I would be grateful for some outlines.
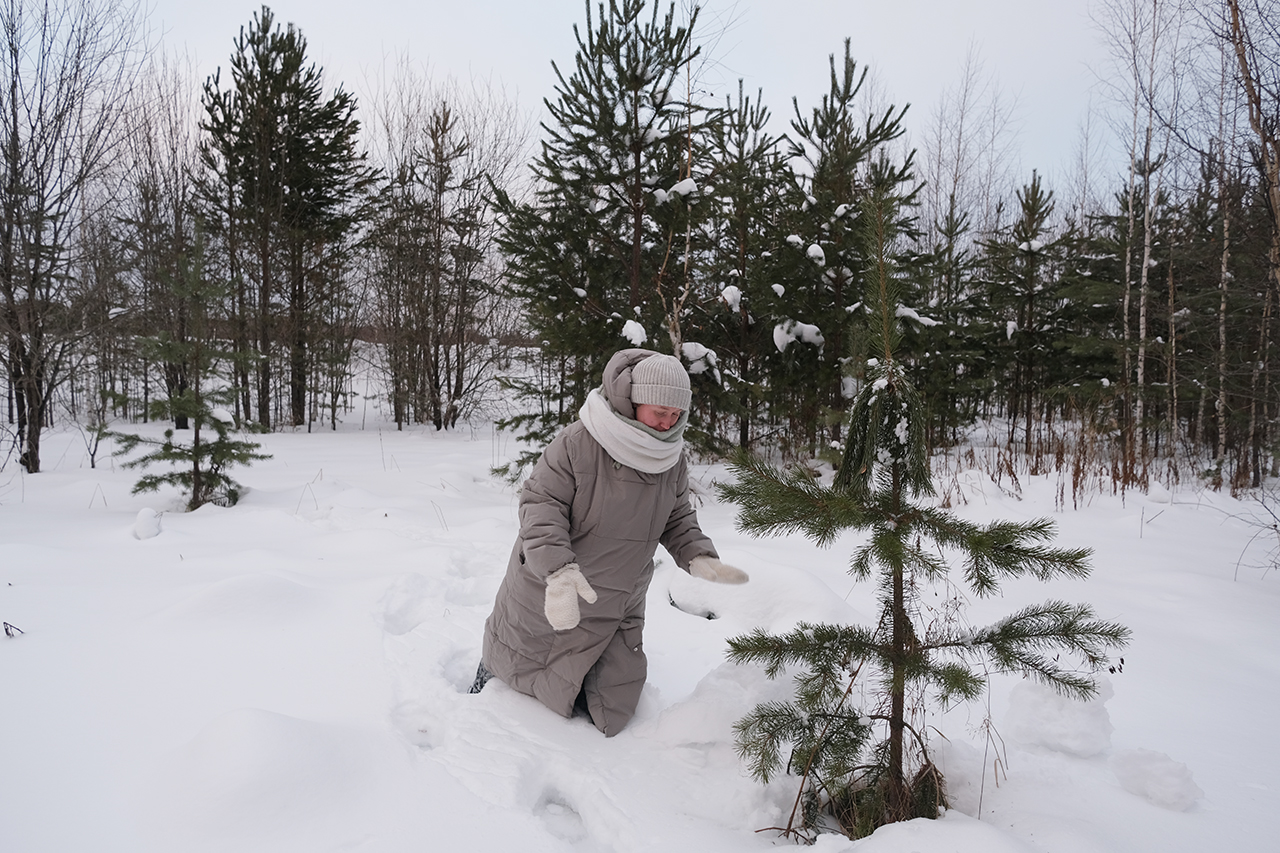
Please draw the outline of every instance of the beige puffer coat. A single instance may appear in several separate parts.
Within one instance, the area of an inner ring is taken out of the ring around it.
[[[614,461],[578,420],[553,440],[525,482],[519,500],[520,531],[484,635],[482,659],[490,672],[518,691],[533,696],[559,714],[569,717],[580,689],[584,692],[593,722],[607,737],[617,734],[634,714],[648,670],[642,642],[646,593],[652,577],[655,549],[660,542],[683,570],[698,555],[718,556],[710,540],[701,532],[688,493],[687,467],[683,456],[673,468],[658,474],[643,473]],[[544,612],[546,577],[569,562],[576,562],[598,596],[595,604],[580,600],[581,620],[577,627],[560,633],[551,629]],[[606,370],[605,393],[612,402],[629,400],[630,370]]]

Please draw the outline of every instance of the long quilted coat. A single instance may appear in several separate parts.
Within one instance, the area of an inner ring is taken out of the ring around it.
[[[683,570],[698,555],[718,556],[710,540],[701,531],[688,495],[687,468],[683,458],[669,471],[649,475],[613,461],[580,420],[567,427],[547,448],[524,485],[519,500],[520,531],[485,631],[482,658],[489,671],[518,691],[533,696],[557,713],[569,717],[580,690],[584,691],[593,724],[607,736],[616,735],[633,716],[648,670],[642,642],[646,595],[653,573],[653,557],[660,542]],[[559,633],[551,628],[544,613],[546,576],[574,561],[599,596],[593,605],[579,599],[582,620],[576,628]],[[630,369],[641,356],[611,360],[605,376],[606,397],[629,418],[635,415],[629,403]]]

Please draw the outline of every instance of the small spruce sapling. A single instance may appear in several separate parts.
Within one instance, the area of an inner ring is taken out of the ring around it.
[[[1051,549],[1052,521],[972,523],[918,501],[934,493],[925,445],[921,402],[895,355],[904,322],[897,282],[906,261],[893,253],[912,226],[907,212],[914,196],[900,191],[910,177],[910,160],[899,167],[880,161],[871,170],[859,218],[868,264],[865,298],[872,352],[865,383],[852,405],[842,463],[831,486],[820,483],[806,470],[783,472],[758,459],[742,455],[733,466],[736,482],[719,487],[722,498],[739,503],[739,527],[758,536],[802,532],[824,547],[845,530],[864,531],[869,539],[853,554],[850,571],[856,579],[876,582],[881,611],[876,626],[802,624],[787,634],[773,635],[761,629],[729,640],[731,661],[762,664],[771,679],[790,667],[796,671],[794,700],[759,705],[735,725],[737,749],[757,779],[766,783],[784,771],[800,779],[785,836],[810,841],[831,819],[850,837],[864,837],[880,825],[916,817],[936,817],[946,804],[944,779],[930,760],[923,726],[915,722],[908,705],[932,690],[940,703],[979,698],[988,672],[1013,672],[1036,678],[1069,695],[1086,698],[1097,691],[1092,673],[1105,664],[1108,650],[1126,645],[1130,631],[1117,623],[1097,619],[1089,606],[1053,601],[1025,608],[985,628],[964,628],[951,619],[928,625],[921,617],[926,586],[949,583],[954,565],[971,595],[996,595],[1001,579],[1030,575],[1042,580],[1088,575],[1088,549]],[[860,695],[873,700],[870,712],[853,707]]]
[[[152,446],[152,450],[122,464],[127,468],[147,467],[158,464],[168,464],[172,469],[162,473],[147,473],[141,476],[132,489],[133,494],[157,490],[165,485],[177,486],[187,495],[187,510],[193,510],[207,503],[231,506],[239,500],[241,486],[226,472],[233,465],[247,465],[270,456],[257,451],[258,443],[232,438],[233,421],[226,411],[215,404],[215,399],[232,392],[203,392],[191,387],[178,396],[153,403],[153,413],[157,418],[170,417],[179,412],[186,414],[191,422],[190,442],[176,438],[174,428],[165,429],[163,441],[132,434],[113,434],[119,444],[118,454],[127,454],[141,445]]]
[[[162,363],[180,363],[186,366],[189,382],[180,392],[151,402],[150,415],[156,420],[186,421],[190,426],[189,441],[176,436],[174,427],[166,430],[162,440],[126,433],[111,433],[118,445],[115,455],[126,455],[143,445],[153,449],[122,464],[128,469],[161,464],[171,466],[169,472],[144,474],[133,486],[133,494],[156,490],[165,485],[178,486],[187,496],[188,511],[209,503],[231,506],[239,499],[240,487],[229,475],[226,469],[270,457],[258,451],[258,443],[233,438],[234,419],[225,407],[234,406],[235,392],[222,368],[233,356],[211,336],[208,311],[223,294],[223,288],[205,278],[201,264],[187,264],[171,287],[187,313],[187,334],[180,339],[166,332],[146,341],[154,361]]]

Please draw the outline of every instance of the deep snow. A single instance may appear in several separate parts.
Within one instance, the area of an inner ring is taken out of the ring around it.
[[[664,552],[651,592],[646,640],[651,674],[636,719],[619,737],[605,740],[583,719],[565,720],[495,681],[478,696],[468,695],[483,626],[516,529],[515,489],[487,473],[517,451],[513,440],[483,426],[454,433],[354,426],[335,432],[260,436],[272,458],[236,473],[248,489],[239,506],[181,513],[177,494],[130,496],[136,474],[101,458],[94,470],[77,431],[47,434],[44,473],[24,477],[12,463],[0,475],[0,617],[15,630],[0,640],[0,851],[49,851],[634,851],[692,849],[707,853],[789,846],[766,828],[785,822],[795,790],[791,779],[761,787],[744,774],[733,751],[731,725],[758,701],[788,693],[789,684],[724,662],[725,638],[759,626],[779,632],[802,620],[870,620],[874,591],[844,574],[853,535],[824,550],[799,537],[754,540],[734,530],[734,507],[717,503],[710,486],[724,468],[696,465],[701,521],[727,561],[752,573],[745,587],[714,586],[678,572]],[[971,519],[1055,517],[1061,546],[1093,546],[1095,573],[1088,581],[1008,583],[1004,597],[970,602],[967,618],[979,625],[1047,597],[1086,602],[1133,629],[1135,639],[1097,701],[1072,703],[1019,678],[995,676],[988,701],[936,715],[933,747],[948,778],[954,809],[942,819],[887,827],[859,843],[828,834],[814,847],[824,853],[945,853],[1273,850],[1280,820],[1272,761],[1280,752],[1274,709],[1280,706],[1280,574],[1260,566],[1262,543],[1248,550],[1250,504],[1202,490],[1095,496],[1084,510],[1054,512],[1055,478],[1024,479],[1020,499],[969,470],[955,511]]]

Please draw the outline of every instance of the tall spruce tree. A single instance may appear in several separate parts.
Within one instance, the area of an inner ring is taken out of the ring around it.
[[[277,370],[287,376],[289,422],[298,426],[306,420],[308,383],[314,342],[325,325],[324,309],[345,295],[326,292],[326,286],[342,283],[350,237],[369,209],[363,205],[376,177],[357,145],[359,127],[354,96],[340,87],[326,99],[321,70],[308,62],[306,39],[292,24],[282,29],[265,5],[237,38],[230,65],[233,87],[223,90],[217,73],[205,83],[202,196],[212,233],[226,240],[229,276],[237,283],[236,305],[247,315],[236,320],[238,346],[252,350],[256,366],[257,420],[263,428],[271,425]]]
[[[876,583],[882,613],[875,626],[803,624],[783,636],[757,631],[729,640],[731,661],[762,664],[771,678],[790,666],[798,669],[794,701],[759,705],[736,725],[738,750],[758,779],[766,782],[784,770],[800,778],[795,808],[782,832],[812,839],[821,813],[831,813],[849,835],[860,837],[889,822],[937,815],[946,802],[944,779],[929,759],[924,725],[909,712],[909,699],[933,688],[942,702],[980,697],[987,672],[1015,672],[1035,677],[1072,696],[1087,697],[1097,689],[1090,673],[1104,662],[1107,650],[1125,644],[1129,631],[1116,623],[1098,620],[1088,606],[1055,601],[1025,608],[985,628],[971,629],[954,620],[925,624],[919,617],[925,588],[947,582],[952,568],[944,554],[959,554],[964,585],[977,597],[997,594],[1001,579],[1029,575],[1041,579],[1088,574],[1088,550],[1047,548],[1054,527],[1049,520],[973,524],[922,502],[934,492],[924,439],[925,425],[921,403],[897,354],[903,336],[901,238],[911,231],[909,169],[880,160],[868,176],[867,190],[859,204],[857,233],[869,271],[863,291],[870,351],[866,383],[852,404],[843,459],[832,485],[822,485],[805,469],[782,473],[761,460],[744,456],[735,464],[736,482],[719,488],[723,498],[740,503],[739,526],[758,535],[801,531],[823,546],[846,530],[866,531],[869,539],[852,555],[851,574]],[[876,702],[869,710],[851,706],[859,683]],[[1078,657],[1083,669],[1074,669],[1061,655]]]
[[[962,430],[977,419],[981,402],[991,394],[993,383],[983,329],[989,316],[985,295],[975,287],[981,260],[971,248],[972,236],[969,215],[960,211],[953,194],[945,211],[931,230],[936,242],[920,260],[926,282],[924,295],[931,324],[916,330],[915,353],[907,373],[920,392],[927,414],[926,444],[931,450],[960,442]]]
[[[1056,233],[1051,220],[1055,207],[1052,191],[1045,188],[1038,174],[1033,172],[1031,182],[1018,190],[1019,215],[1007,232],[987,245],[988,297],[997,321],[991,334],[1004,338],[1004,345],[995,344],[1004,354],[1003,386],[1009,425],[1009,442],[1012,446],[1017,429],[1021,425],[1024,452],[1030,456],[1035,428],[1043,411],[1044,389],[1054,384],[1049,376],[1055,368],[1051,355],[1055,329],[1051,318],[1060,307],[1058,291],[1063,283],[1072,237],[1070,233]]]
[[[596,20],[587,1],[585,30],[574,27],[578,53],[568,74],[553,63],[557,76],[556,97],[546,103],[551,118],[541,126],[546,135],[532,169],[539,186],[531,203],[515,204],[502,192],[495,193],[505,226],[498,242],[508,264],[509,294],[527,305],[529,324],[542,368],[536,381],[510,381],[517,396],[537,407],[499,425],[523,430],[522,438],[542,446],[575,415],[608,357],[615,350],[638,342],[660,349],[676,349],[680,317],[685,308],[687,218],[698,197],[691,158],[691,134],[701,133],[702,113],[688,98],[687,74],[699,50],[691,43],[696,7],[686,23],[678,23],[673,3],[662,16],[644,0],[611,0]]]

